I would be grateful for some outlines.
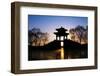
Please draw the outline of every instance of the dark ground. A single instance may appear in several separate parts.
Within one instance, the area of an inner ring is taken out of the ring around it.
[[[84,58],[88,58],[88,52],[87,48],[88,50],[88,45],[87,44],[83,44],[83,45],[76,42],[74,42],[70,40],[66,40],[64,41],[64,45],[65,46],[61,47],[60,42],[60,41],[55,40],[43,46],[28,46],[28,60],[44,60],[57,59],[61,59],[61,53],[60,55],[61,51],[60,53],[61,48],[63,48],[64,52],[64,59],[75,59]]]

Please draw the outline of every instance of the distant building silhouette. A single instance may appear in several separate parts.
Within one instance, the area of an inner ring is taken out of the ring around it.
[[[69,33],[66,33],[67,30],[68,32],[68,30],[62,27],[55,30],[58,31],[53,33],[56,35],[56,40],[61,41],[61,45],[62,47],[64,43],[63,42],[66,38],[67,40],[67,37]]]
[[[66,33],[67,30],[68,32],[68,30],[62,27],[55,30],[58,31],[53,33],[56,35],[56,40],[60,40],[61,41],[67,39],[67,37],[69,33]],[[64,39],[61,39],[62,38]]]

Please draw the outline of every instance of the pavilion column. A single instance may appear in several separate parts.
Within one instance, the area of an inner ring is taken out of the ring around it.
[[[59,40],[61,40],[61,36],[59,36]]]
[[[56,36],[56,41],[57,39],[57,34]]]
[[[66,39],[64,35],[64,41]]]
[[[67,36],[66,34],[66,38],[67,40]]]

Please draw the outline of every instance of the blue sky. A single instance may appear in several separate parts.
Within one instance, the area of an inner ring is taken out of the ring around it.
[[[73,28],[79,25],[84,26],[88,25],[88,18],[86,17],[82,17],[68,16],[53,16],[47,15],[49,16],[45,15],[28,15],[28,24],[29,30],[35,27],[36,28],[41,28],[39,29],[43,32],[48,32],[50,35],[50,40],[52,40],[56,37],[55,36],[53,33],[57,30],[54,29],[59,28],[61,27],[61,26],[67,29]]]

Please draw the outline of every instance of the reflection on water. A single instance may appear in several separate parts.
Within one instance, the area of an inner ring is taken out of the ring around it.
[[[77,51],[65,50],[63,47],[57,50],[43,51],[45,50],[39,50],[35,51],[37,50],[34,51],[34,50],[30,52],[29,53],[29,60],[44,60],[57,59],[69,59],[82,58],[87,58],[87,52],[83,51],[85,50],[79,50]]]
[[[64,49],[62,48],[60,49],[61,53],[60,51],[61,55],[61,59],[64,59]]]

